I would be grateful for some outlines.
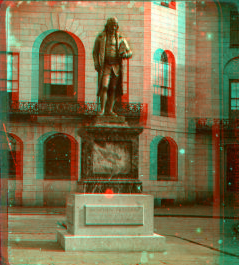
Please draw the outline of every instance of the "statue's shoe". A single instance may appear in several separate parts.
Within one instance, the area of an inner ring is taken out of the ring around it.
[[[115,113],[111,111],[111,113],[110,111],[108,115],[115,117],[117,117],[119,116]]]
[[[102,116],[104,115],[104,111],[99,111],[97,114],[97,115]]]

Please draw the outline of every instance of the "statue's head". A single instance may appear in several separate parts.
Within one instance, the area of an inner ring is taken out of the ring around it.
[[[106,32],[110,33],[111,34],[112,34],[117,31],[119,27],[118,25],[118,21],[116,17],[110,17],[112,18],[108,18],[105,27]]]

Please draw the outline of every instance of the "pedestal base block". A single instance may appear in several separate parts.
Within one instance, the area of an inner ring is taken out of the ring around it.
[[[110,251],[110,252],[114,251],[131,252],[139,251],[160,252],[164,252],[166,244],[165,237],[161,236],[162,235],[155,234],[148,236],[81,236],[69,234],[66,230],[57,230],[57,241],[65,251]]]

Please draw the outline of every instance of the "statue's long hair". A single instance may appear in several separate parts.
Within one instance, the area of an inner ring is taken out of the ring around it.
[[[106,23],[105,26],[105,31],[107,34],[108,30],[109,23]],[[117,21],[117,26],[116,33],[118,31],[119,27],[118,23]]]
[[[119,27],[118,22],[117,23],[117,27],[115,33],[116,43],[116,47],[118,47],[118,40],[117,35]],[[103,30],[107,33],[106,34],[108,33],[108,28],[109,24],[108,21],[105,25],[105,29]],[[119,56],[119,52],[117,48],[117,53]]]

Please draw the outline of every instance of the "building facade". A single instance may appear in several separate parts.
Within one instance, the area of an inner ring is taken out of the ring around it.
[[[30,206],[61,206],[65,204],[67,193],[76,191],[78,182],[81,177],[81,138],[78,132],[82,125],[82,117],[89,118],[97,112],[97,74],[94,68],[92,53],[95,37],[103,30],[108,17],[117,16],[119,23],[119,30],[126,38],[133,52],[132,59],[126,60],[122,101],[130,106],[136,107],[140,126],[144,127],[139,146],[139,178],[143,183],[143,192],[154,195],[156,206],[168,202],[180,203],[211,202],[220,202],[236,200],[237,182],[237,157],[238,153],[236,117],[237,113],[237,93],[239,88],[238,67],[238,49],[239,45],[237,4],[200,1],[124,2],[76,2],[20,1],[5,3],[2,7],[2,24],[5,23],[4,32],[1,37],[1,63],[5,65],[1,86],[6,92],[8,100],[6,107],[8,119],[0,134],[8,142],[7,160],[8,204]],[[130,111],[125,115],[135,115]]]

